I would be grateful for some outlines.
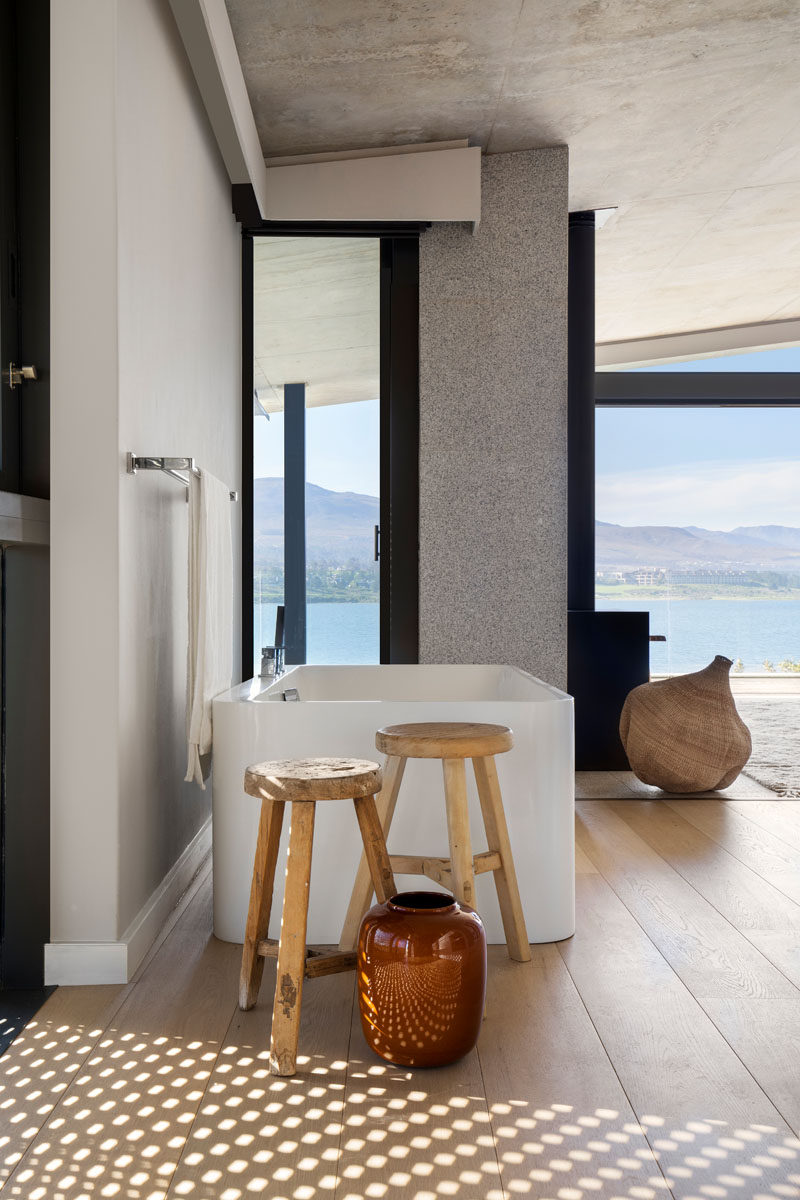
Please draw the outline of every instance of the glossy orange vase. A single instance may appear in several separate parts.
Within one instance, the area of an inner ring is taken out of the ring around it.
[[[363,919],[358,942],[358,990],[362,1030],[371,1049],[383,1059],[403,1066],[428,1067],[445,1065],[464,1056],[475,1046],[481,1026],[486,986],[486,937],[478,913],[442,892],[404,892],[372,908]]]

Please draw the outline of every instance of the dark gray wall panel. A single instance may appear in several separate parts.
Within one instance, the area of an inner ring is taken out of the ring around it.
[[[4,987],[37,987],[43,982],[43,946],[49,937],[49,567],[49,548],[41,546],[8,546],[3,552],[3,738],[4,742],[3,803],[3,906],[2,983]]]

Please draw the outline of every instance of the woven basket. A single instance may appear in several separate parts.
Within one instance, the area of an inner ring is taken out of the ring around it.
[[[620,720],[620,736],[632,769],[640,780],[669,792],[682,794],[709,791],[727,787],[737,778],[750,756],[752,747],[749,730],[738,715],[729,683],[731,660],[718,654],[709,666],[700,671],[667,680],[642,684],[631,691],[625,701]]]

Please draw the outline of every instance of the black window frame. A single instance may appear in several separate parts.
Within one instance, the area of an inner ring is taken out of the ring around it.
[[[631,370],[595,373],[595,407],[800,407],[800,372],[669,372]]]

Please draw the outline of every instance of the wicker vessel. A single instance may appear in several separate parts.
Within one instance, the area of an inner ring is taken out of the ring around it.
[[[620,736],[632,769],[640,780],[669,792],[686,794],[726,788],[737,778],[750,756],[752,747],[749,730],[738,715],[729,683],[731,660],[718,654],[709,666],[700,671],[667,680],[643,684],[633,689],[625,701],[620,720]]]

